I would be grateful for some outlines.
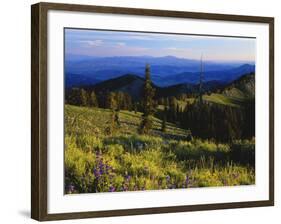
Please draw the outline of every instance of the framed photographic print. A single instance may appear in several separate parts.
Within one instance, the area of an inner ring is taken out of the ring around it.
[[[32,75],[32,218],[42,221],[50,220],[131,215],[264,206],[272,206],[274,202],[274,18],[143,9],[48,3],[32,4]]]

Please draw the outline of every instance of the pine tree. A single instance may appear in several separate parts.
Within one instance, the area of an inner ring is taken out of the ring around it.
[[[153,100],[155,94],[155,90],[152,86],[152,84],[150,76],[150,68],[148,64],[146,65],[145,74],[145,81],[143,91],[143,111],[142,120],[140,125],[139,132],[142,134],[146,134],[149,132],[153,125],[152,116],[155,110],[155,104]]]
[[[90,105],[94,107],[98,107],[98,101],[96,95],[94,91],[92,91],[90,97]]]
[[[120,125],[119,119],[118,104],[118,103],[115,96],[116,96],[114,92],[109,92],[111,93],[108,93],[106,101],[106,107],[110,109],[111,109],[110,119],[108,123],[108,125],[106,129],[106,133],[109,135],[113,134],[116,128],[116,127]]]
[[[124,109],[131,111],[133,109],[132,100],[131,96],[127,93],[125,93],[124,96]]]
[[[80,90],[77,88],[72,88],[68,94],[66,94],[66,103],[68,103],[72,105],[81,105],[81,103]]]
[[[169,98],[169,116],[171,121],[173,122],[177,121],[177,105],[178,105],[176,97],[172,96],[174,97]]]
[[[137,107],[137,103],[134,103],[133,105],[134,109],[134,113],[137,114],[138,110]]]
[[[88,106],[89,101],[88,98],[88,93],[83,89],[81,89],[80,94],[81,102],[82,106]]]
[[[107,94],[106,101],[106,108],[113,110],[114,108],[114,110],[117,109],[117,102],[115,98],[115,94],[114,92],[110,92]]]
[[[112,110],[110,114],[109,121],[106,123],[108,124],[106,128],[105,129],[106,134],[108,135],[112,135],[114,132],[116,128],[116,123],[115,121],[116,117],[115,117],[116,115],[114,110]]]
[[[119,114],[119,110],[115,110],[114,113],[113,117],[114,115],[114,125],[116,126],[117,124],[118,128],[121,124],[120,123]]]

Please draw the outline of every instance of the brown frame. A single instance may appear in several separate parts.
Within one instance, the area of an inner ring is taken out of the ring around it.
[[[31,48],[31,118],[31,135],[32,133],[31,145],[31,217],[39,221],[69,219],[117,216],[181,212],[204,210],[208,210],[249,207],[274,206],[274,18],[270,17],[263,17],[217,14],[176,11],[169,11],[145,9],[80,5],[49,3],[39,3],[31,6],[31,37],[32,41]],[[270,116],[269,121],[269,137],[270,141],[269,146],[269,200],[259,201],[250,201],[230,203],[224,203],[197,205],[146,208],[104,211],[95,211],[71,213],[52,214],[48,214],[47,209],[47,110],[47,15],[48,10],[57,10],[87,12],[109,13],[134,15],[167,17],[204,19],[262,23],[269,24],[269,75],[270,101],[269,112]]]

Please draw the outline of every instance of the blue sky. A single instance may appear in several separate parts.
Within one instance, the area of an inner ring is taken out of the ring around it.
[[[132,32],[109,31],[74,29],[65,29],[65,52],[68,58],[71,55],[80,55],[100,57],[125,56],[152,56],[157,57],[168,56],[173,56],[181,58],[195,59],[199,59],[202,53],[205,60],[220,61],[244,61],[255,62],[255,48],[256,40],[251,38],[217,37],[205,36],[185,35],[163,34]]]

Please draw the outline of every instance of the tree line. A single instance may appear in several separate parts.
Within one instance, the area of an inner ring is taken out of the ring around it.
[[[250,139],[255,136],[255,100],[253,99],[247,101],[240,107],[234,107],[206,102],[206,101],[201,102],[197,99],[192,103],[187,103],[184,108],[180,107],[178,102],[174,97],[166,100],[162,117],[163,118],[163,123],[167,121],[179,124],[182,128],[190,130],[193,136],[205,139],[212,139],[218,142],[231,142],[236,139]]]
[[[71,88],[73,89],[67,91],[65,99],[65,103],[68,104],[80,106],[94,107],[98,107],[102,108],[111,109],[114,107],[119,110],[132,110],[133,108],[133,104],[131,96],[129,94],[122,92],[110,92],[110,91],[99,93],[97,94],[94,90],[92,91],[86,90],[82,88]]]

